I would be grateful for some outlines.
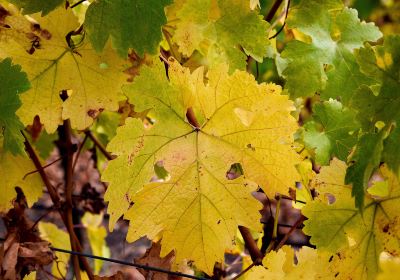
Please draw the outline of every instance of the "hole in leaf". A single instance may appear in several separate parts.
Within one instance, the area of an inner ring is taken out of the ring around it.
[[[230,168],[227,172],[226,174],[226,178],[229,180],[233,180],[243,175],[244,175],[243,169],[240,163],[233,163]]]
[[[151,180],[154,181],[160,181],[162,182],[167,181],[170,179],[170,175],[168,171],[164,168],[163,163],[162,161],[158,161],[154,166],[155,175],[157,175]]]

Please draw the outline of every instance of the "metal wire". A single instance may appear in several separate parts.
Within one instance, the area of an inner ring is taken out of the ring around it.
[[[86,257],[93,259],[103,260],[103,261],[115,263],[133,267],[140,268],[145,270],[149,270],[176,276],[183,277],[191,279],[204,280],[208,280],[212,278],[209,278],[201,277],[187,274],[174,271],[170,271],[162,268],[144,265],[134,263],[115,259],[92,255],[64,249],[53,247],[48,247],[53,251],[60,252],[69,254],[74,255]],[[5,240],[4,238],[0,238],[0,242],[4,242]]]

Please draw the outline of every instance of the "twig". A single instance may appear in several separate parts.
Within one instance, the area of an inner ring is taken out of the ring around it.
[[[281,4],[282,4],[283,0],[276,0],[271,8],[269,12],[265,17],[264,19],[269,22],[272,20],[277,11]]]
[[[251,234],[249,229],[243,226],[239,226],[239,230],[243,238],[252,260],[255,265],[259,265],[262,264],[263,255],[257,245]]]
[[[252,264],[248,266],[245,270],[242,271],[237,275],[230,280],[235,280],[239,278],[249,271],[255,264],[256,263],[252,263]]]
[[[77,152],[75,156],[75,161],[74,161],[72,169],[73,171],[74,172],[76,164],[77,164],[80,154],[84,145],[88,138],[88,136],[86,133],[85,136],[82,142],[79,147]]]
[[[282,199],[294,201],[296,203],[306,204],[306,202],[304,201],[299,200],[291,198],[291,197],[284,195],[280,194],[280,198]]]
[[[103,154],[108,160],[116,159],[115,158],[115,156],[114,156],[108,152],[104,146],[93,134],[90,130],[88,130],[84,132],[91,140],[96,146]]]
[[[65,159],[63,160],[65,184],[66,212],[66,224],[67,230],[69,234],[71,247],[73,251],[78,251],[77,248],[76,241],[73,237],[74,233],[74,227],[72,213],[73,203],[72,199],[73,187],[73,160],[74,152],[73,145],[71,140],[72,136],[70,122],[69,120],[64,120],[62,125],[59,129],[59,139],[58,143],[60,154],[65,155]],[[73,254],[72,260],[74,271],[75,276],[77,280],[81,280],[79,261],[79,257]]]
[[[285,235],[280,242],[276,247],[275,249],[276,251],[280,249],[285,244],[289,237],[298,227],[305,219],[305,218],[302,214],[301,216],[290,229]]]
[[[277,203],[275,211],[274,224],[271,239],[269,244],[267,248],[265,253],[267,254],[268,253],[275,247],[275,243],[277,239],[278,230],[279,220],[280,211],[281,203],[281,196],[279,195],[276,197]]]
[[[285,15],[285,20],[283,24],[280,28],[273,36],[269,37],[269,39],[272,39],[277,37],[282,31],[286,25],[286,18],[287,20],[290,4],[290,0],[285,0],[287,1],[284,13]],[[278,19],[271,25],[270,29],[274,28],[278,20],[279,22],[280,18],[282,18],[283,15],[281,15],[279,19]]]
[[[54,187],[50,182],[41,164],[39,159],[34,150],[32,146],[25,135],[22,130],[21,132],[25,140],[24,143],[26,152],[27,152],[35,166],[40,175],[42,180],[45,185],[54,205],[55,209],[60,209],[61,204],[60,203],[60,199]]]
[[[24,144],[26,152],[27,152],[39,173],[43,182],[44,183],[52,201],[55,209],[57,209],[65,226],[67,227],[67,221],[66,216],[61,207],[61,203],[60,198],[54,187],[50,182],[40,162],[40,161],[33,148],[23,131],[21,132],[25,140]],[[81,258],[81,263],[90,270],[90,266],[85,258]],[[74,232],[73,231],[72,236],[74,240],[78,241],[77,246],[78,244],[78,250],[82,250],[79,242]]]
[[[62,157],[59,158],[48,164],[43,166],[42,168],[44,169],[51,166],[52,165],[56,163],[61,160],[62,160]],[[39,172],[38,168],[37,170],[32,171],[25,174],[23,178],[23,180],[25,180],[27,176],[31,175],[35,173]]]
[[[40,221],[50,213],[55,210],[51,208],[49,208],[46,212],[39,217],[30,228],[30,230],[33,230]]]

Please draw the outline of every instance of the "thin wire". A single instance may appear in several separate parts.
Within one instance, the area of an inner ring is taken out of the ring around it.
[[[84,253],[77,252],[54,247],[48,247],[53,251],[60,252],[69,254],[74,255],[81,256],[89,258],[101,260],[109,262],[116,263],[128,266],[139,268],[146,270],[156,271],[157,272],[164,273],[181,277],[185,277],[190,279],[205,280],[209,280],[212,278],[208,278],[196,276],[178,272],[168,270],[156,267],[138,264],[133,263],[125,261],[115,259],[92,255]],[[0,242],[4,242],[6,238],[0,238]]]
[[[178,272],[166,270],[161,268],[143,265],[120,260],[91,255],[89,254],[77,252],[53,247],[49,247],[51,250],[59,252],[66,253],[73,255],[82,256],[94,259],[102,260],[104,261],[116,263],[128,266],[132,266],[138,268],[155,271],[157,272],[164,273],[177,276],[200,280],[208,280],[211,278],[205,278]]]
[[[69,7],[72,8],[70,9],[74,8],[79,5],[86,1],[87,0],[81,0],[79,1]]]
[[[288,0],[285,11],[285,16],[284,23],[278,31],[272,36],[267,39],[272,39],[277,37],[282,31],[286,24],[286,18],[287,20],[290,4],[290,0]]]
[[[246,273],[254,266],[255,266],[255,263],[252,263],[252,264],[247,267],[247,268],[231,279],[231,280],[235,280],[242,276]]]

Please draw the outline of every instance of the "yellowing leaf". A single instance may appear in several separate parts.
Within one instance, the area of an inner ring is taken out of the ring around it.
[[[59,8],[45,17],[33,16],[39,24],[34,24],[10,8],[9,14],[5,16],[4,22],[9,28],[0,27],[0,35],[4,33],[7,40],[0,40],[0,57],[11,57],[14,63],[19,63],[27,74],[32,86],[30,90],[20,96],[23,105],[17,113],[24,125],[30,125],[37,114],[48,132],[54,132],[63,119],[70,118],[73,128],[83,129],[92,124],[94,118],[103,110],[117,110],[120,86],[125,81],[125,76],[122,72],[126,65],[108,46],[101,55],[95,52],[85,38],[75,46],[69,46],[66,37],[68,33],[78,28],[79,24],[77,19],[70,10]],[[71,95],[64,103],[58,94],[63,90],[68,90]]]
[[[43,222],[39,222],[38,226],[39,228],[41,238],[51,243],[52,246],[55,247],[67,250],[71,250],[70,239],[68,233],[60,229],[55,225],[51,223]],[[55,252],[57,258],[56,262],[53,263],[52,268],[52,274],[57,277],[65,278],[67,270],[69,258],[69,254],[57,252]]]
[[[258,7],[259,8],[261,8],[260,1],[258,0],[250,0],[250,9],[253,10]]]
[[[14,187],[20,187],[23,191],[29,206],[32,206],[42,194],[42,190],[43,184],[38,173],[31,174],[24,178],[27,173],[36,169],[34,165],[30,159],[22,156],[15,156],[8,152],[2,153],[0,149],[0,176],[1,180],[0,203],[0,212],[5,212],[14,207],[12,203],[17,194]]]
[[[245,69],[247,55],[251,56],[258,61],[262,61],[267,55],[267,49],[269,45],[268,34],[269,25],[258,12],[251,9],[248,0],[188,0],[183,4],[177,1],[174,5],[179,7],[174,8],[169,13],[169,20],[173,26],[176,21],[176,30],[173,38],[179,46],[179,51],[186,56],[191,56],[195,50],[199,51],[209,60],[209,64],[216,65],[219,63],[228,63],[232,71],[235,69]]]
[[[381,270],[376,279],[379,280],[391,280],[393,279],[394,275],[400,275],[400,257],[392,257],[386,258],[381,256],[380,266]]]
[[[251,269],[246,275],[245,279],[251,280],[252,279],[272,279],[270,280],[287,279],[295,280],[302,279],[328,279],[326,273],[326,264],[321,263],[322,258],[318,255],[317,250],[308,247],[304,247],[297,252],[296,253],[296,263],[293,249],[288,246],[284,246],[278,251],[272,251],[266,255],[263,261],[263,266],[258,266]]]
[[[351,196],[351,187],[344,184],[346,165],[338,160],[333,160],[330,167],[323,167],[316,179],[320,196],[329,198],[307,203],[302,209],[303,214],[309,219],[305,223],[304,233],[311,236],[310,242],[315,245],[319,251],[333,254],[329,269],[333,275],[337,275],[338,279],[375,279],[378,272],[379,262],[379,256],[383,251],[396,256],[400,253],[400,217],[398,213],[398,207],[400,196],[400,185],[398,179],[387,170],[386,166],[381,167],[381,172],[389,187],[389,196],[381,198],[366,197],[362,216],[360,211],[354,207],[354,201]]]
[[[26,280],[35,280],[36,278],[36,272],[34,272],[36,271],[32,272],[27,275],[22,279]]]
[[[132,241],[146,235],[151,239],[162,233],[162,256],[175,249],[177,264],[184,259],[191,259],[199,269],[211,273],[215,262],[222,262],[225,248],[232,248],[238,225],[242,225],[255,229],[259,227],[259,204],[249,195],[259,184],[269,196],[277,192],[286,193],[299,177],[295,166],[300,159],[291,146],[297,125],[290,113],[294,108],[287,96],[281,95],[281,89],[275,85],[257,84],[253,76],[245,72],[237,71],[229,77],[227,66],[218,66],[208,73],[206,84],[203,80],[202,68],[195,70],[188,79],[186,70],[168,72],[170,81],[166,78],[164,66],[156,62],[152,67],[144,66],[132,85],[122,89],[137,111],[151,109],[150,115],[155,124],[145,127],[139,119],[128,119],[124,126],[120,127],[107,148],[119,157],[110,162],[101,179],[110,183],[104,198],[109,202],[110,223],[111,229],[119,217],[125,213],[124,218],[131,221],[127,239]],[[186,119],[187,101],[191,95],[196,98],[193,108],[200,123],[198,128],[194,128]],[[169,181],[149,182],[155,174],[154,165],[160,162],[169,173]],[[234,180],[228,180],[226,173],[234,163],[240,163],[244,175]],[[235,112],[236,107],[255,113],[254,121],[245,123]],[[187,86],[177,85],[176,80],[188,82]],[[172,69],[182,67],[172,62]],[[128,210],[131,201],[134,205]]]
[[[89,240],[93,255],[105,257],[110,257],[110,251],[106,244],[106,240],[107,232],[104,226],[100,226],[103,220],[103,214],[93,214],[86,212],[82,218],[82,224],[86,227]],[[94,263],[94,271],[97,275],[99,273],[103,265],[103,261],[95,258]]]

